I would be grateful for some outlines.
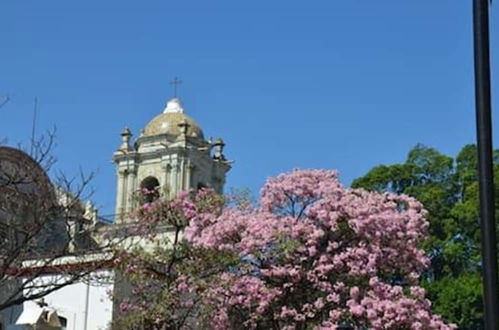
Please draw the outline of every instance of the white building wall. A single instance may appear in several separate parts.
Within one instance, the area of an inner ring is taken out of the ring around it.
[[[111,281],[104,283],[91,280],[90,284],[85,282],[79,282],[62,288],[44,297],[44,300],[50,308],[56,309],[58,315],[67,319],[67,330],[103,330],[107,329],[112,319],[112,309],[113,305],[109,294],[113,289],[113,285]],[[23,310],[36,308],[36,303],[32,301],[24,302]],[[104,275],[110,278],[113,274],[108,271],[102,271],[92,274],[101,277]]]

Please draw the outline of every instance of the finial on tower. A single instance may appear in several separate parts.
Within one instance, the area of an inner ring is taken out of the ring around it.
[[[216,160],[221,160],[221,161],[225,160],[225,157],[223,153],[223,148],[224,150],[225,145],[224,141],[220,138],[217,138],[213,144],[214,149],[215,147],[215,151],[213,157]]]
[[[120,150],[129,151],[132,149],[130,145],[130,139],[132,135],[132,134],[129,128],[127,127],[125,127],[123,131],[121,133],[122,141],[122,145],[120,146]]]
[[[185,136],[187,135],[188,129],[190,125],[184,118],[178,125],[178,126],[180,130],[182,135]]]

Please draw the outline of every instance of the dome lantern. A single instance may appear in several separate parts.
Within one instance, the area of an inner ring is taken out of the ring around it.
[[[168,101],[164,110],[163,113],[183,113],[184,111],[183,107],[182,109],[182,104],[180,99],[178,98],[174,98],[169,101]]]

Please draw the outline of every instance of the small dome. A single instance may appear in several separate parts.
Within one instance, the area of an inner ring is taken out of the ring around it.
[[[163,113],[157,116],[147,124],[143,132],[142,136],[152,136],[156,135],[167,134],[175,136],[179,136],[182,132],[178,124],[187,123],[187,136],[203,138],[203,132],[197,123],[191,118],[183,113],[183,109],[180,100],[175,98],[169,101],[166,106]]]

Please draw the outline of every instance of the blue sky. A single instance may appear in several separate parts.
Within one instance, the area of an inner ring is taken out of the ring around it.
[[[38,132],[57,126],[57,168],[71,174],[81,168],[98,171],[94,199],[105,214],[114,212],[115,172],[110,158],[120,142],[119,132],[127,125],[136,133],[161,111],[173,92],[169,82],[176,74],[185,82],[178,89],[187,113],[196,119],[207,136],[223,137],[227,143],[227,156],[236,161],[228,177],[227,187],[251,188],[256,194],[266,178],[294,168],[337,168],[345,185],[374,166],[403,161],[409,149],[420,142],[454,156],[463,145],[475,140],[471,11],[471,1],[441,0],[402,1],[398,0],[225,1],[127,1],[65,1],[5,0],[0,3],[0,96],[10,95],[12,101],[0,110],[0,137],[8,138],[10,144],[29,142],[34,96],[38,98]],[[499,34],[492,33],[492,37],[494,95],[499,94]],[[491,31],[499,29],[499,11],[494,3],[491,15]],[[498,118],[499,104],[494,102],[494,118]]]

